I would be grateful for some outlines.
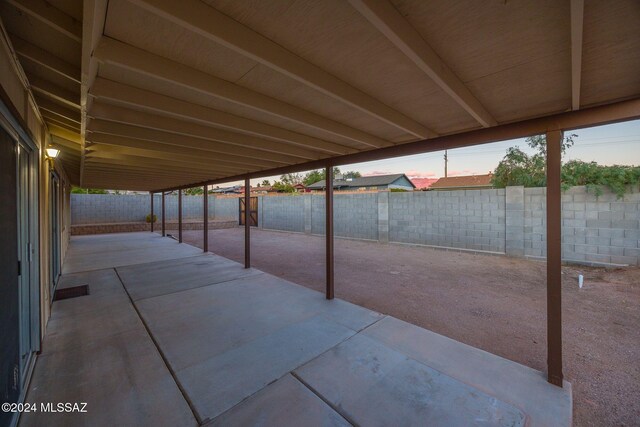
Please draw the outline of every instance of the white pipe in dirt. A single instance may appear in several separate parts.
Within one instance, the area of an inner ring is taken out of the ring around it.
[[[578,277],[579,288],[581,289],[583,287],[584,277],[584,276],[580,274]]]

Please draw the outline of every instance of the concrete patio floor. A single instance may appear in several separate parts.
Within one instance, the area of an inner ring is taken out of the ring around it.
[[[43,345],[27,395],[27,402],[87,402],[87,413],[24,413],[20,425],[239,425],[302,425],[571,426],[571,386],[560,388],[548,384],[542,373],[429,331],[338,299],[327,302],[322,294],[221,257],[152,233],[73,237],[59,288],[88,283],[91,295],[55,302]]]

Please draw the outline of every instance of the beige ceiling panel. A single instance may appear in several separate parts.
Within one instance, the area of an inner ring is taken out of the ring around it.
[[[45,110],[57,116],[60,116],[73,121],[79,123],[81,122],[80,111],[68,107],[46,97],[42,96],[36,92],[34,96],[40,110]]]
[[[47,72],[79,84],[80,82],[80,68],[62,60],[50,52],[40,48],[28,42],[23,40],[16,35],[10,34],[11,41],[22,65],[27,64],[41,68]]]
[[[58,115],[56,115],[46,110],[41,110],[41,113],[46,122],[52,122],[56,124],[63,124],[68,127],[75,129],[79,134],[80,123],[75,122]]]
[[[568,50],[531,63],[525,64],[494,74],[479,79],[467,84],[474,92],[483,94],[485,104],[493,113],[495,118],[500,122],[508,122],[540,116],[569,110],[571,106],[571,87],[570,54]],[[541,74],[546,78],[540,79]]]
[[[17,35],[24,40],[52,53],[70,64],[80,66],[81,45],[63,34],[54,30],[40,21],[28,15],[17,10],[15,7],[4,1],[0,1],[0,15],[8,32]]]
[[[313,63],[322,64],[322,68],[381,100],[390,106],[440,133],[475,127],[476,122],[382,35],[354,9],[343,1],[311,2],[299,1],[292,5],[282,17],[274,16],[283,24],[277,28],[267,25],[268,21],[261,22],[259,13],[272,13],[270,5],[262,3],[258,8],[248,7],[237,2],[227,3],[215,3],[216,7],[222,8],[224,12],[245,23],[256,27],[257,32],[265,31],[266,35]],[[387,132],[386,137],[391,140],[404,140],[409,139],[396,131],[395,135]],[[258,71],[257,67],[245,77],[243,81]],[[376,132],[385,132],[377,124]],[[305,100],[310,97],[304,93],[300,97]],[[363,120],[360,124],[365,127],[368,123]],[[355,119],[347,115],[349,121]],[[302,20],[296,17],[305,16]]]
[[[22,60],[21,64],[28,78],[34,77],[38,79],[43,79],[67,91],[76,93],[79,98],[80,88],[80,84],[64,77],[57,73],[53,72],[48,69],[28,60]]]
[[[105,28],[105,35],[142,49],[179,62],[204,72],[215,75],[226,80],[235,81],[241,77],[254,66],[256,62],[173,23],[157,16],[129,2],[121,0],[113,0],[109,5]]]
[[[91,90],[91,94],[104,104],[126,106],[128,111],[143,111],[213,127],[220,130],[231,131],[265,139],[266,144],[261,145],[268,149],[267,145],[271,146],[274,152],[283,147],[288,154],[304,157],[313,152],[345,152],[345,147],[332,144],[326,141],[259,122],[247,119],[242,117],[162,95],[155,92],[147,91],[131,86],[100,78],[96,80]],[[336,147],[337,151],[331,151],[331,146]],[[95,105],[91,112],[95,116]],[[287,146],[281,145],[283,141]]]
[[[98,75],[101,77],[165,95],[191,102],[197,104],[207,106],[214,98],[197,91],[187,89],[177,85],[173,85],[161,80],[151,78],[145,75],[126,70],[114,64],[106,63],[100,64]]]
[[[585,2],[581,102],[582,106],[598,104],[616,99],[627,98],[640,95],[640,0],[611,0],[606,2],[589,1]]]
[[[78,134],[80,133],[80,129],[79,125],[71,125],[69,124],[56,119],[57,118],[52,118],[46,117],[45,121],[49,127],[54,126],[56,126]]]
[[[395,6],[410,24],[415,28],[459,78],[466,82],[538,60],[547,56],[551,53],[562,51],[570,47],[570,14],[569,1],[547,0],[487,1],[465,0],[434,1],[412,0],[392,0]]]
[[[263,65],[258,65],[237,82],[240,85],[280,100],[351,126],[387,140],[406,134],[407,133],[342,102],[309,87]]]
[[[47,2],[68,15],[81,22],[83,18],[83,13],[82,15],[83,7],[83,0],[47,0]]]
[[[328,141],[333,142],[349,147],[362,148],[363,144],[325,131],[291,121],[268,113],[253,109],[194,90],[175,85],[140,74],[125,70],[113,64],[101,64],[99,74],[102,77],[152,91],[196,104],[226,112],[308,135]]]
[[[346,2],[335,0],[320,2],[307,0],[294,2],[284,11],[280,11],[280,5],[267,2],[252,4],[241,2],[209,2],[224,13],[248,26],[310,62],[318,65],[324,70],[428,127],[439,125],[442,121],[442,117],[431,117],[423,112],[426,105],[423,99],[435,96],[442,99],[439,114],[454,122],[460,120],[452,116],[468,114],[448,99],[435,83],[421,71],[353,8]],[[401,135],[397,133],[388,139],[396,139]]]
[[[257,110],[244,107],[237,104],[216,98],[210,98],[202,105],[254,120],[296,132],[349,147],[361,149],[365,147],[364,145],[345,137],[341,136],[289,120]],[[191,91],[183,91],[183,97],[191,97]]]

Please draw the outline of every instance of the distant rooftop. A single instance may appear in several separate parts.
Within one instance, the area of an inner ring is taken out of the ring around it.
[[[430,188],[433,183],[437,182],[439,178],[411,178],[411,182],[415,185],[416,188],[421,189],[425,189]]]
[[[456,176],[454,177],[445,177],[441,178],[430,186],[430,189],[455,188],[482,187],[492,187],[491,180],[494,174],[490,173],[485,175]]]
[[[410,183],[411,181],[403,173],[398,174],[382,175],[359,177],[361,178],[334,179],[334,188],[368,187],[385,186],[390,185],[404,176]],[[316,190],[325,188],[325,182],[323,179],[308,186],[309,189]]]

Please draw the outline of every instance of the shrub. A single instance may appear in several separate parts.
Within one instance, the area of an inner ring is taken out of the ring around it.
[[[149,213],[147,216],[146,214],[145,220],[147,223],[151,223],[152,221],[151,215]],[[153,223],[157,222],[157,217],[154,213],[153,218]]]
[[[640,184],[640,166],[622,166],[618,165],[608,166],[600,165],[595,162],[585,162],[578,160],[573,160],[561,165],[561,184],[563,190],[576,186],[586,186],[587,190],[592,191],[597,195],[601,195],[605,185],[621,199],[632,186]],[[545,136],[536,136],[525,139],[529,146],[537,150],[535,154],[529,155],[516,147],[509,148],[505,156],[496,168],[492,180],[492,185],[497,188],[503,188],[507,186],[542,187],[546,186],[546,141]],[[575,135],[568,135],[563,139],[561,149],[563,154],[572,146]]]

